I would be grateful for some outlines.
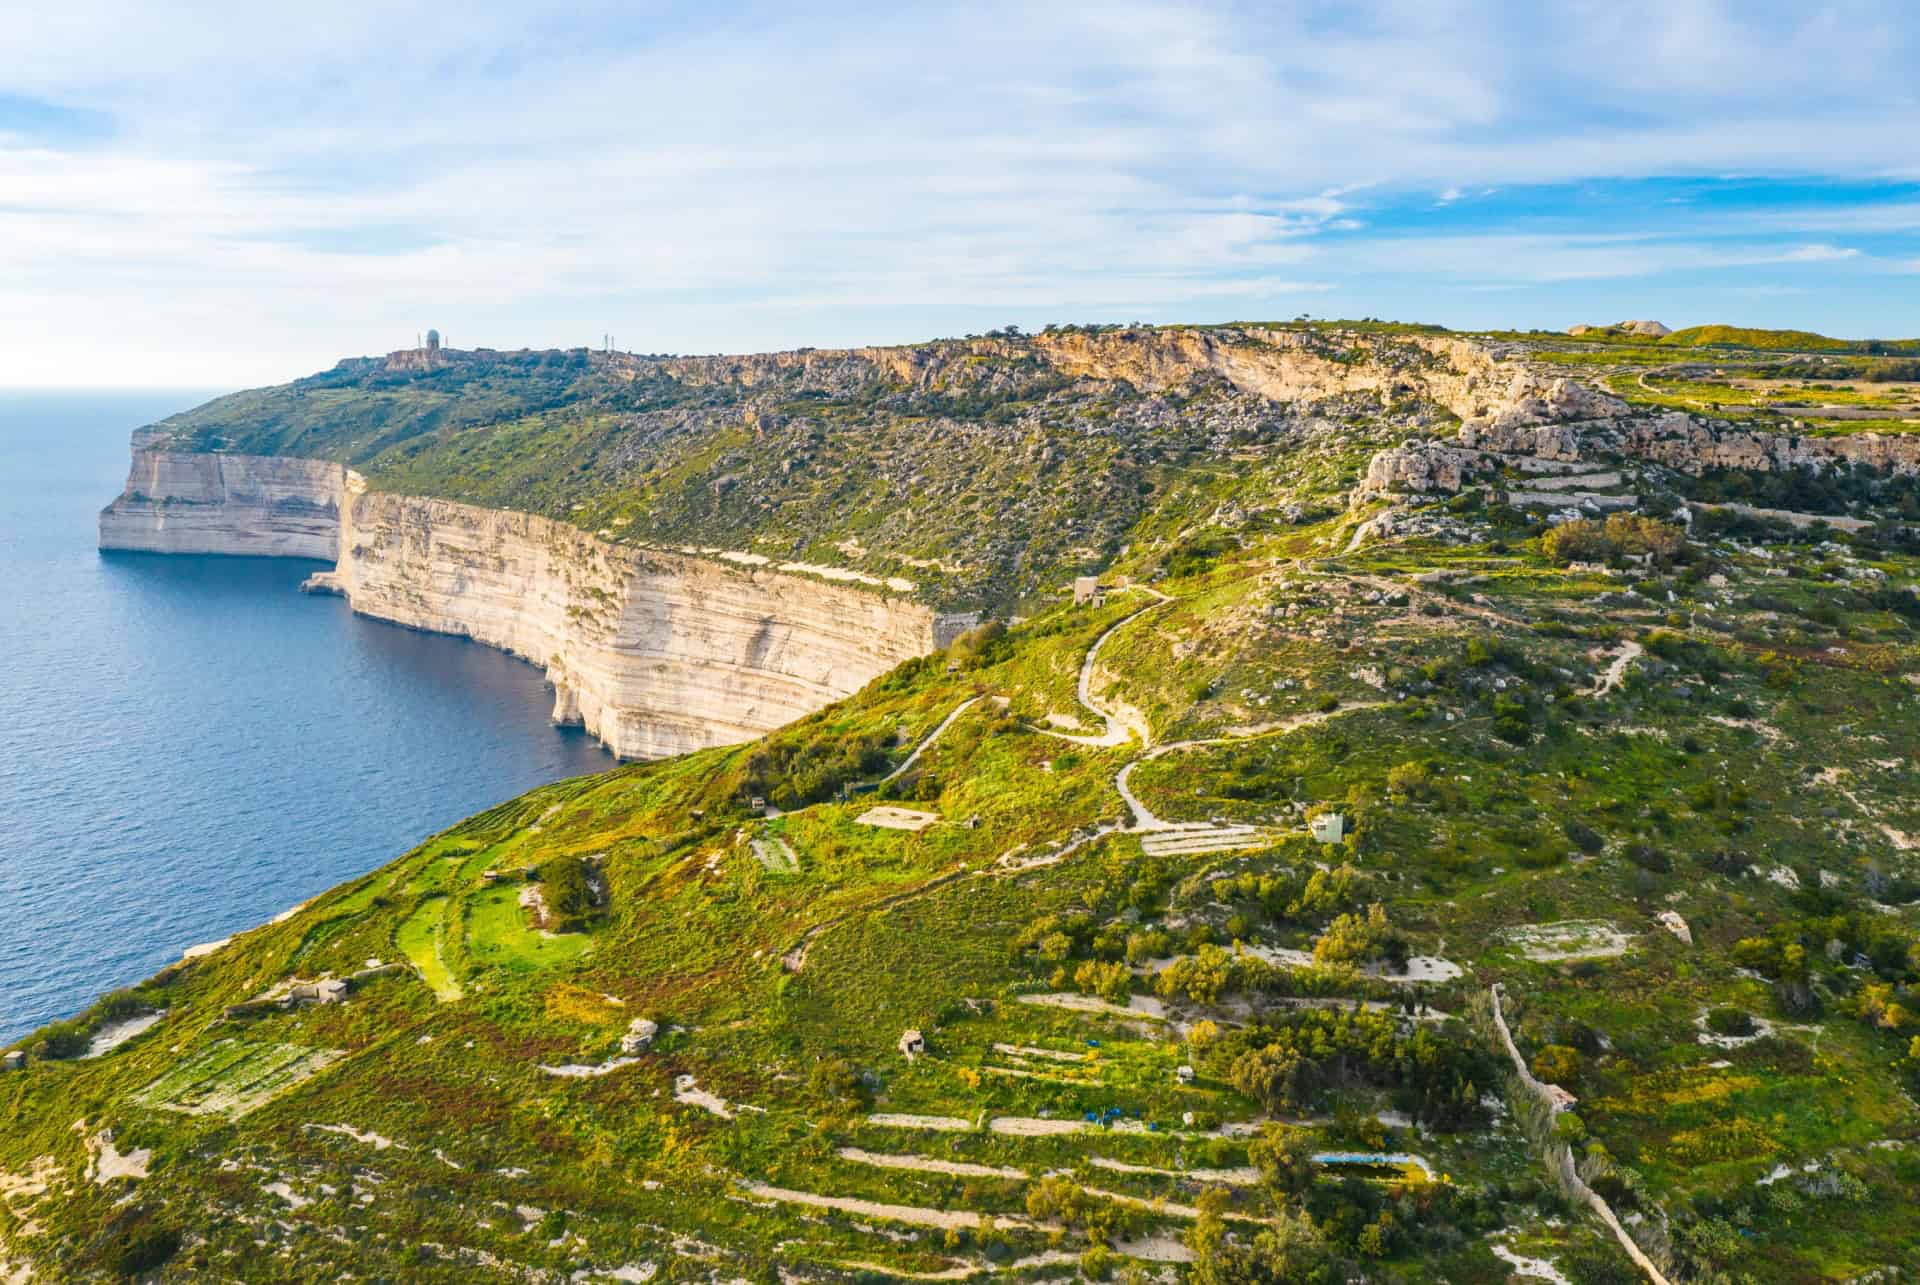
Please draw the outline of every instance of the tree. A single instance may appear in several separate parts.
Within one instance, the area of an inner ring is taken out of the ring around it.
[[[1118,961],[1086,961],[1077,968],[1073,980],[1077,989],[1084,993],[1097,995],[1111,1003],[1124,1005],[1131,996],[1132,974],[1125,964]]]
[[[1270,1111],[1283,1111],[1303,1106],[1309,1094],[1313,1067],[1292,1049],[1277,1044],[1243,1052],[1233,1063],[1229,1072],[1229,1081],[1237,1091],[1260,1102]]]
[[[538,868],[542,899],[549,917],[548,929],[555,932],[576,932],[585,930],[587,919],[593,908],[593,897],[584,860],[576,855],[561,855],[550,860]]]
[[[1563,567],[1574,562],[1603,562],[1612,558],[1616,551],[1615,545],[1607,536],[1601,523],[1590,519],[1576,519],[1554,527],[1541,537],[1542,551],[1549,560]]]
[[[1397,1229],[1396,1220],[1390,1211],[1382,1211],[1376,1219],[1361,1230],[1355,1244],[1360,1254],[1369,1258],[1386,1258],[1393,1252]]]
[[[1671,561],[1685,548],[1685,535],[1680,527],[1638,514],[1616,513],[1607,518],[1604,527],[1604,537],[1625,553],[1651,555],[1662,562]]]
[[[1297,1198],[1310,1188],[1314,1180],[1315,1169],[1311,1139],[1307,1131],[1276,1123],[1265,1125],[1261,1134],[1249,1144],[1248,1156],[1268,1186],[1285,1198]]]
[[[1197,1255],[1190,1278],[1197,1285],[1330,1285],[1336,1278],[1334,1256],[1323,1233],[1306,1213],[1282,1213],[1247,1244],[1228,1237],[1217,1227],[1202,1227],[1210,1215],[1198,1220],[1187,1242]],[[1217,1224],[1218,1215],[1210,1216]]]
[[[1313,955],[1316,964],[1327,965],[1361,963],[1376,956],[1391,931],[1384,908],[1379,902],[1368,907],[1365,915],[1345,914],[1337,917],[1315,943]]]

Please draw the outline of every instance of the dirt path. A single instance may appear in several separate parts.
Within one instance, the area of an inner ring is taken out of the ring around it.
[[[1331,719],[1360,711],[1384,707],[1388,701],[1369,701],[1342,705],[1333,710],[1308,712],[1267,723],[1232,729],[1229,735],[1170,743],[1155,747],[1121,769],[1115,776],[1114,785],[1133,818],[1132,831],[1159,832],[1178,830],[1204,831],[1213,828],[1210,823],[1173,823],[1157,818],[1131,790],[1129,781],[1132,771],[1142,763],[1173,753],[1198,748],[1235,744],[1296,731],[1323,723]]]
[[[1623,1227],[1605,1200],[1589,1188],[1576,1172],[1570,1150],[1563,1144],[1555,1144],[1549,1153],[1562,1181],[1579,1202],[1585,1203],[1608,1228],[1635,1264],[1657,1285],[1672,1285]],[[1496,982],[1491,988],[1492,1018],[1521,1083],[1528,1093],[1551,1106],[1556,1095],[1531,1073],[1520,1053],[1504,1018],[1501,1005],[1502,985]]]
[[[1717,504],[1694,501],[1689,503],[1692,508],[1727,511],[1749,517],[1783,522],[1802,530],[1817,523],[1824,523],[1836,530],[1854,532],[1873,526],[1873,521],[1841,515],[1813,514],[1730,502]]]
[[[874,1153],[855,1147],[841,1147],[837,1153],[841,1158],[857,1163],[883,1168],[928,1172],[960,1177],[1008,1178],[1024,1180],[1030,1176],[1025,1170],[1009,1166],[993,1166],[966,1162],[950,1161],[908,1154]]]
[[[1623,681],[1627,667],[1644,653],[1643,647],[1637,642],[1630,640],[1623,642],[1620,649],[1600,676],[1589,695],[1594,698],[1603,697],[1620,686]]]
[[[867,1124],[886,1127],[914,1129],[938,1132],[969,1132],[973,1127],[971,1122],[961,1117],[896,1113],[874,1113],[867,1117]]]
[[[856,915],[878,912],[927,894],[956,880],[979,872],[960,866],[916,886],[845,911],[808,929],[796,944],[782,958],[783,967],[789,972],[798,973],[804,968],[807,950],[819,936]]]
[[[1098,1156],[1088,1157],[1088,1163],[1094,1167],[1120,1173],[1157,1175],[1237,1186],[1255,1186],[1261,1181],[1260,1171],[1252,1166],[1221,1169],[1201,1168],[1183,1170],[1135,1164]]]
[[[1155,601],[1123,618],[1103,631],[1088,650],[1079,672],[1076,695],[1080,705],[1102,719],[1105,730],[1097,736],[1074,735],[1042,728],[1036,729],[1047,735],[1089,748],[1109,748],[1128,744],[1137,734],[1143,746],[1151,743],[1151,733],[1143,718],[1123,706],[1110,710],[1096,703],[1092,691],[1092,681],[1100,650],[1117,631],[1146,613],[1173,600],[1157,591],[1142,590],[1153,594]]]
[[[909,770],[929,748],[933,746],[948,729],[964,712],[983,698],[977,695],[961,703],[915,748],[908,758],[878,783],[883,785],[899,777]]]
[[[949,1211],[915,1206],[890,1204],[848,1197],[833,1196],[778,1187],[758,1182],[742,1183],[742,1189],[756,1198],[838,1211],[913,1225],[943,1229],[974,1230],[980,1226],[981,1216],[978,1212]],[[996,1226],[1046,1230],[1048,1225],[1009,1214],[994,1215]]]

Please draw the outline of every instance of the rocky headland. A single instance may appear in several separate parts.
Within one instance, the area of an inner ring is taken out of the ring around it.
[[[541,665],[555,690],[554,720],[583,726],[620,757],[653,758],[747,740],[843,697],[900,662],[944,644],[967,623],[891,594],[717,558],[617,545],[547,518],[436,499],[372,492],[358,473],[322,459],[167,452],[146,433],[137,436],[127,489],[100,514],[100,548],[158,553],[272,556],[333,560],[336,567],[311,577],[309,588],[343,594],[361,614],[414,628],[469,637]]]

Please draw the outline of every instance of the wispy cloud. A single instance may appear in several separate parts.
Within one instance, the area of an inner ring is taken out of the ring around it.
[[[1655,3],[1278,6],[1121,0],[955,7],[652,3],[466,4],[455,22],[441,0],[356,0],[312,9],[67,0],[0,27],[0,384],[94,378],[106,368],[130,382],[272,379],[406,341],[425,324],[498,345],[581,342],[610,329],[635,348],[701,350],[907,338],[998,323],[1132,316],[1196,319],[1226,305],[1289,316],[1304,304],[1463,320],[1481,315],[1467,292],[1513,285],[1512,308],[1585,307],[1582,282],[1685,282],[1705,308],[1756,271],[1850,274],[1920,254],[1920,191],[1873,192],[1911,152],[1920,20],[1896,0],[1816,6]],[[1893,324],[1903,305],[1889,296],[1821,292],[1821,307],[1874,307]],[[1824,178],[1847,183],[1847,199],[1816,199],[1803,189]],[[1729,184],[1661,185],[1684,175],[1757,175]]]
[[[1858,249],[1822,244],[1809,244],[1791,250],[1780,256],[1782,261],[1800,263],[1830,263],[1859,257],[1861,253]]]

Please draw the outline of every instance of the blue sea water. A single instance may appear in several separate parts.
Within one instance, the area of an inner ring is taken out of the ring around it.
[[[194,944],[224,937],[387,860],[444,826],[538,784],[614,765],[594,740],[547,723],[551,698],[535,668],[475,643],[415,632],[353,616],[342,599],[298,594],[300,580],[323,564],[291,560],[104,554],[96,550],[96,513],[125,483],[130,430],[205,399],[178,391],[137,394],[0,393],[0,1043],[83,1007],[100,992],[144,978]]]

